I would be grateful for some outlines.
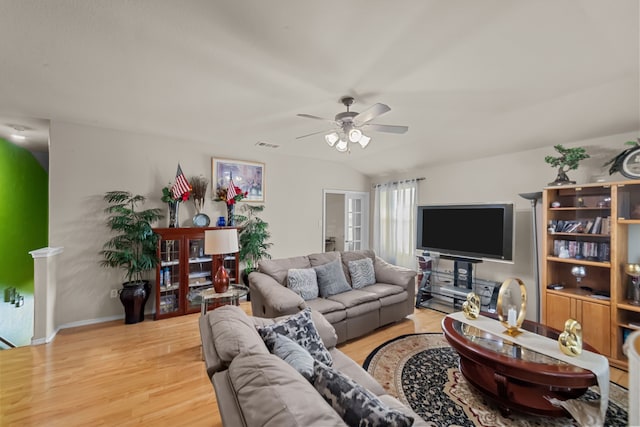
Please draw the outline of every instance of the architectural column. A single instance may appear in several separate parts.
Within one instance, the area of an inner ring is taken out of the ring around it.
[[[63,253],[63,248],[59,247],[48,247],[28,252],[32,255],[34,261],[34,327],[33,336],[31,341],[32,345],[44,344],[50,342],[54,337],[57,331],[54,322],[55,305],[57,282],[57,255]]]

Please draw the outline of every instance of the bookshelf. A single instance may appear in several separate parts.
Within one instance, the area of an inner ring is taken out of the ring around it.
[[[553,187],[544,188],[542,203],[544,228],[542,248],[544,252],[541,275],[542,319],[546,325],[562,330],[567,319],[572,318],[578,320],[582,325],[584,340],[610,359],[610,364],[627,370],[628,362],[622,350],[625,338],[633,329],[640,329],[640,306],[634,305],[629,298],[630,277],[624,273],[626,263],[640,263],[640,232],[640,180]]]

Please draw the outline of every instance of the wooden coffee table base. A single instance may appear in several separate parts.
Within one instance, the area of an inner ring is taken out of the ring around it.
[[[446,339],[460,356],[460,370],[466,380],[496,404],[503,412],[508,413],[513,410],[530,414],[556,417],[569,416],[564,409],[553,406],[545,397],[551,397],[564,400],[580,397],[591,386],[597,384],[597,379],[592,372],[571,365],[526,361],[519,355],[507,355],[479,345],[460,332],[460,328],[451,317],[444,317],[442,327]],[[559,335],[556,331],[533,322],[525,321],[524,328],[553,339]],[[496,343],[505,342],[507,338],[486,333],[486,338]],[[593,351],[591,347],[585,344],[586,349]]]
[[[580,397],[588,388],[570,389],[530,383],[513,378],[460,356],[460,370],[466,380],[494,403],[505,414],[509,414],[512,410],[535,415],[542,415],[552,417],[564,417],[569,416],[564,409],[553,406],[544,396],[553,397],[563,400]]]

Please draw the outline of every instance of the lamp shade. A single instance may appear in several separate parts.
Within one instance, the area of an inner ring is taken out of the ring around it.
[[[239,251],[237,229],[233,228],[227,228],[229,229],[206,230],[205,232],[204,253],[210,255],[214,255],[234,253]]]

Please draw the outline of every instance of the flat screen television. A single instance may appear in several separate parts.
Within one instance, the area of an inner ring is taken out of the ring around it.
[[[497,203],[495,204],[437,205],[424,205],[418,207],[417,218],[417,239],[418,249],[439,253],[446,256],[465,259],[493,260],[513,263],[514,222],[513,203]]]

